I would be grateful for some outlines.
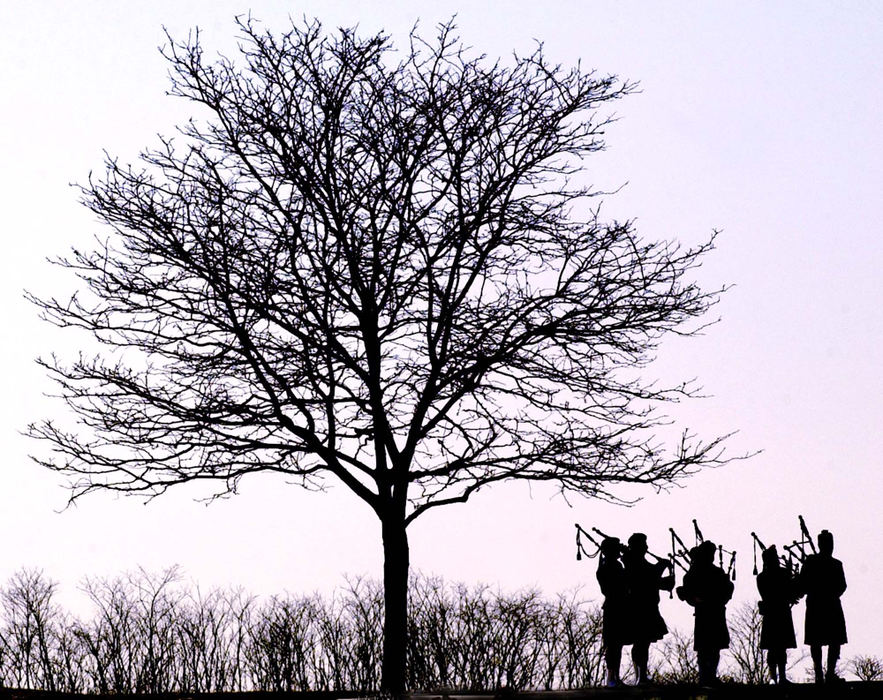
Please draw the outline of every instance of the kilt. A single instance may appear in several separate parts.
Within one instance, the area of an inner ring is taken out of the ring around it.
[[[763,611],[761,632],[759,644],[760,649],[791,649],[796,648],[796,637],[792,617],[790,604],[785,603],[765,605]]]
[[[810,645],[841,645],[847,642],[846,626],[840,598],[816,600],[808,598],[806,606],[805,623],[805,644]]]

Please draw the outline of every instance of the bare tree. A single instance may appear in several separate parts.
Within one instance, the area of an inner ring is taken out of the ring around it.
[[[549,482],[565,493],[616,500],[616,483],[666,485],[705,465],[722,462],[721,437],[702,442],[685,433],[670,447],[660,438],[661,406],[694,393],[690,384],[661,387],[642,375],[663,335],[696,333],[720,291],[702,291],[688,277],[713,245],[713,237],[694,248],[639,238],[630,222],[602,222],[583,171],[584,158],[602,149],[610,104],[633,90],[614,77],[549,64],[541,48],[503,64],[470,54],[447,24],[429,41],[414,33],[400,55],[384,33],[362,39],[353,29],[326,34],[318,22],[295,24],[284,35],[270,34],[250,19],[241,21],[240,59],[206,59],[198,32],[163,49],[171,70],[171,92],[200,110],[178,135],[143,153],[138,168],[108,157],[105,172],[81,187],[84,203],[110,229],[91,248],[56,261],[79,275],[81,290],[68,299],[31,296],[47,320],[61,327],[85,329],[102,344],[95,354],[72,359],[42,358],[79,425],[69,429],[50,419],[32,424],[28,431],[48,446],[35,460],[70,477],[71,501],[97,489],[154,496],[187,481],[211,481],[230,494],[246,474],[273,471],[309,488],[330,480],[342,483],[374,510],[382,525],[385,597],[383,686],[401,691],[405,680],[409,524],[432,508],[465,501],[478,490],[508,478]]]

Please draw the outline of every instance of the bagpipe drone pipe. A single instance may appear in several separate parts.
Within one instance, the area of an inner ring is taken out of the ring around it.
[[[681,560],[687,564],[680,567],[686,571],[692,560],[691,550],[706,541],[696,519],[692,519],[695,543],[693,548],[688,548],[682,539],[673,528],[669,528],[671,539],[671,560],[676,561]],[[725,571],[732,581],[736,581],[736,551],[727,549],[719,543],[716,547],[719,567]],[[727,563],[725,568],[724,563],[726,558]]]
[[[816,547],[802,515],[798,515],[800,538],[782,546],[784,553],[779,555],[780,565],[788,570],[792,575],[796,575],[808,556],[808,552],[814,554],[818,553]],[[757,548],[765,552],[768,548],[755,532],[751,532],[754,545],[754,564],[753,575],[758,575],[757,562]]]

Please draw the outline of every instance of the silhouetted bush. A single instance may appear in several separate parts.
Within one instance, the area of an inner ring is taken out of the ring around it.
[[[763,619],[760,613],[756,602],[730,607],[728,618],[728,626],[730,631],[731,643],[726,655],[729,661],[728,670],[734,679],[744,684],[757,685],[769,683],[770,679],[766,661],[766,651],[759,647]],[[793,651],[791,655],[793,666],[795,656]]]
[[[686,683],[693,684],[698,682],[698,668],[696,654],[693,648],[693,635],[674,629],[659,642],[661,649],[661,654],[654,655],[651,660],[651,674],[658,682],[666,684],[679,684]]]
[[[572,688],[599,684],[603,674],[603,659],[601,651],[601,613],[596,605],[578,599],[576,595],[560,595],[553,601],[546,600],[535,590],[506,595],[493,591],[487,586],[447,585],[439,579],[418,577],[412,580],[408,675],[409,686],[415,688],[449,687],[472,690],[502,688]]]
[[[17,572],[0,591],[0,682],[3,686],[85,693],[125,693],[339,690],[372,691],[379,687],[382,648],[383,592],[379,582],[353,578],[332,597],[277,595],[262,602],[240,590],[201,590],[183,582],[177,567],[158,574],[140,571],[108,579],[87,578],[81,587],[93,608],[92,617],[77,620],[53,602],[57,584],[35,569]],[[409,686],[416,689],[447,687],[466,689],[580,687],[599,684],[603,671],[600,636],[601,616],[597,606],[572,594],[547,600],[534,590],[505,595],[486,586],[449,585],[439,579],[416,576],[412,578],[408,674]]]
[[[861,681],[876,681],[883,680],[883,659],[873,656],[865,656],[859,655],[851,658],[847,664],[849,671]]]

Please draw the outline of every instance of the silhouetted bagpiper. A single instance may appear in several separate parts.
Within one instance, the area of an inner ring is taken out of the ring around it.
[[[763,570],[757,574],[756,583],[761,599],[759,603],[759,611],[762,617],[762,625],[759,646],[767,651],[767,660],[770,676],[774,683],[786,684],[787,650],[796,648],[796,640],[791,611],[791,607],[800,597],[794,574],[789,568],[782,566],[776,547],[772,546],[764,549],[762,554]]]
[[[712,542],[705,540],[690,550],[690,568],[684,576],[683,583],[677,590],[678,597],[694,607],[694,646],[697,656],[700,684],[711,685],[717,683],[717,669],[720,657],[720,650],[728,647],[730,640],[726,620],[726,604],[732,596],[734,585],[725,571],[713,563],[717,548]]]
[[[645,559],[645,555],[648,551],[646,534],[635,533],[628,539],[628,547],[623,556],[630,617],[629,636],[632,646],[632,659],[634,664],[638,684],[648,683],[648,669],[649,647],[652,642],[660,640],[669,631],[659,611],[659,590],[670,591],[674,584],[674,576],[664,574],[672,566],[668,560],[662,559],[653,564]]]
[[[600,556],[596,575],[604,597],[602,637],[604,643],[608,687],[621,685],[620,670],[623,645],[632,645],[632,655],[639,684],[647,682],[647,667],[650,643],[659,640],[668,630],[658,610],[659,590],[673,590],[674,577],[665,575],[666,569],[673,568],[671,559],[658,556],[648,551],[646,537],[643,533],[635,533],[629,539],[629,548],[624,548],[618,538],[607,535],[594,526],[589,532],[576,523],[577,560]],[[583,538],[595,546],[594,552],[583,545]],[[655,559],[655,563],[647,562],[646,555]],[[600,542],[592,533],[600,537]]]
[[[841,645],[847,642],[846,626],[840,598],[847,588],[842,563],[833,557],[833,534],[823,529],[818,536],[818,552],[807,556],[801,569],[798,579],[799,591],[806,594],[805,643],[810,646],[816,683],[841,681],[836,672],[836,665],[839,658]],[[827,669],[822,668],[822,646],[828,646]]]
[[[623,645],[629,643],[629,624],[628,593],[624,567],[620,559],[623,547],[618,537],[607,537],[601,542],[599,562],[596,574],[604,599],[602,635],[607,671],[607,684],[610,688],[621,684],[620,670]]]

